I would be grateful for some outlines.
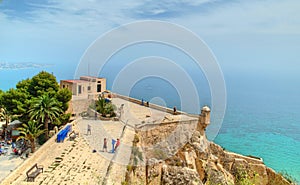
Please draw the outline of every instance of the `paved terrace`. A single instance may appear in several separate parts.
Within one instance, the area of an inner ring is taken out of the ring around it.
[[[7,154],[2,154],[0,157],[0,182],[12,171],[20,165],[24,160],[23,156],[22,158],[17,155],[13,154],[11,145],[10,147],[9,145]]]
[[[107,121],[88,119],[83,119],[73,122],[73,130],[80,133],[78,138],[71,142],[68,137],[63,143],[56,143],[53,137],[46,143],[28,159],[5,179],[1,184],[41,184],[45,185],[60,184],[120,184],[124,179],[127,165],[130,157],[132,142],[135,134],[134,127],[141,124],[149,124],[181,120],[196,119],[185,115],[175,115],[151,108],[130,102],[120,98],[114,98],[113,102],[119,109],[123,104],[123,111],[121,110],[121,117],[120,121]],[[26,171],[35,163],[44,166],[44,173],[38,175],[34,182],[26,182]],[[108,139],[108,150],[110,151],[112,147],[111,143],[111,139],[115,139],[120,138],[121,144],[118,150],[114,153],[102,151],[104,137]],[[91,135],[87,134],[87,124],[91,125]]]

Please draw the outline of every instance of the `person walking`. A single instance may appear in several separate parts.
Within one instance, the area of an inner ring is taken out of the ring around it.
[[[114,151],[115,150],[119,147],[120,143],[120,141],[118,137],[115,147]]]
[[[115,146],[116,140],[112,139],[112,148],[111,153],[114,153]]]
[[[91,125],[88,124],[87,127],[87,135],[91,135]]]
[[[103,148],[103,152],[107,152],[107,140],[108,139],[104,138]]]

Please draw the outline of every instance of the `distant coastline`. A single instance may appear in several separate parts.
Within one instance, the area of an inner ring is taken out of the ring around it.
[[[16,63],[0,62],[0,70],[11,70],[26,69],[35,68],[50,67],[55,65],[53,64],[44,64],[28,62]]]

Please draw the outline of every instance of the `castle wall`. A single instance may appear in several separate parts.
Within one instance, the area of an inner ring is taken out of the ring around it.
[[[147,124],[141,125],[137,128],[137,132],[140,136],[142,145],[144,148],[145,152],[148,157],[154,157],[162,155],[158,157],[165,158],[174,155],[180,147],[184,146],[188,142],[192,136],[197,127],[198,119],[192,119],[190,120],[179,121],[156,124]]]

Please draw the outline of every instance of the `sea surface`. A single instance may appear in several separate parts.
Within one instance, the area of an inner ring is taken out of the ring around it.
[[[264,163],[278,172],[291,176],[295,181],[300,182],[300,96],[300,91],[298,86],[291,82],[289,83],[281,82],[274,77],[270,79],[273,83],[265,84],[267,80],[260,82],[256,80],[253,84],[251,76],[239,80],[244,80],[245,84],[239,84],[242,82],[235,80],[239,77],[227,77],[227,106],[221,129],[219,131],[217,137],[213,138],[211,133],[215,130],[207,129],[208,138],[225,148],[226,150],[245,155],[250,155],[263,158]],[[133,88],[131,96],[140,99],[151,99],[157,95],[166,97],[164,104],[171,108],[175,105],[180,108],[179,97],[175,92],[174,87],[166,85],[165,82],[158,83],[156,78],[152,80],[152,87],[149,78],[148,80],[142,81]],[[205,105],[210,100],[209,95],[200,95],[201,106]],[[210,127],[213,127],[217,116],[212,113],[212,119]],[[151,88],[161,84],[160,88],[156,88],[156,92]],[[192,113],[199,113],[197,112],[189,112]],[[156,103],[160,103],[158,100]]]
[[[227,150],[245,155],[253,155],[263,158],[265,164],[278,172],[287,173],[300,183],[300,89],[297,80],[286,83],[286,79],[279,79],[275,76],[266,78],[260,76],[260,80],[255,79],[249,74],[248,76],[244,74],[225,75],[225,79],[227,88],[227,104],[226,113],[220,130],[216,138],[211,138],[208,130],[208,137]],[[176,106],[180,109],[180,97],[175,87],[168,83],[168,81],[153,77],[149,77],[138,82],[131,90],[130,96],[166,106],[171,107]],[[4,70],[0,70],[0,89],[5,90],[14,87],[17,82],[37,74],[42,69],[29,69],[11,70],[8,69]],[[200,104],[202,105],[206,104],[210,105],[211,100],[209,92],[199,94]],[[106,73],[108,90],[112,87],[114,73]],[[59,74],[58,81],[62,78],[72,78],[73,72],[63,74]],[[59,69],[54,68],[43,69],[50,72],[54,71],[54,76]],[[213,127],[215,115],[212,115],[211,127]],[[198,113],[198,110],[190,113]],[[198,88],[199,91],[204,88]]]

